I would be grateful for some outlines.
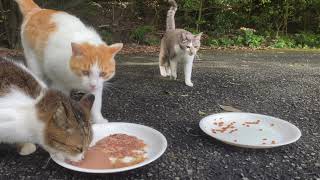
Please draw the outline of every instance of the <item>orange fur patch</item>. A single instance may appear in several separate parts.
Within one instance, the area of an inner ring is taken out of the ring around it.
[[[32,0],[16,0],[20,8],[20,10],[23,15],[24,16],[28,15],[31,11],[32,12],[42,9]]]
[[[27,22],[22,31],[22,35],[25,39],[30,47],[35,50],[36,56],[37,54],[38,59],[42,59],[43,57],[44,49],[47,45],[48,40],[51,33],[55,32],[57,28],[55,23],[54,23],[50,20],[53,14],[54,14],[60,11],[48,10],[42,10],[33,14],[28,18]]]
[[[114,73],[115,71],[115,66],[114,55],[122,48],[118,48],[105,45],[94,46],[87,43],[83,43],[85,44],[79,44],[75,45],[77,49],[81,52],[81,55],[77,56],[73,55],[70,62],[70,67],[73,72],[79,76],[83,76],[82,72],[85,71],[90,71],[91,68],[96,62],[102,72],[106,73],[105,79],[106,77],[107,79],[109,74],[110,75]]]

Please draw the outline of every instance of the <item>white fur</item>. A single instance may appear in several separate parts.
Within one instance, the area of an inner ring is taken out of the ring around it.
[[[191,80],[193,63],[195,56],[195,54],[196,52],[193,53],[191,49],[184,50],[179,47],[179,45],[176,45],[174,48],[176,54],[175,58],[171,59],[170,62],[170,71],[167,70],[166,67],[161,67],[160,65],[160,70],[161,74],[165,74],[166,75],[170,73],[171,79],[172,79],[176,80],[177,76],[177,74],[178,62],[182,61],[184,63],[184,67],[185,83],[188,86],[193,87],[193,84]],[[192,47],[192,43],[190,43],[190,47]]]
[[[76,89],[88,91],[94,93],[96,99],[95,100],[92,110],[92,115],[94,122],[100,122],[103,118],[101,112],[101,104],[96,104],[102,102],[101,98],[102,94],[104,80],[98,76],[100,71],[97,65],[92,69],[89,77],[84,77],[82,78],[76,75],[71,71],[69,62],[72,55],[71,42],[80,44],[86,42],[92,45],[97,45],[105,44],[97,33],[92,29],[87,27],[76,17],[63,12],[61,12],[54,15],[50,21],[54,22],[57,26],[57,31],[50,35],[47,45],[44,51],[44,60],[37,60],[35,54],[28,44],[28,42],[22,37],[22,41],[29,68],[39,77],[44,80],[48,79],[52,82],[51,87],[61,90],[65,93],[70,93],[71,89]],[[26,20],[22,26],[22,33],[24,27],[28,20]],[[91,86],[95,86],[95,89],[92,89]]]
[[[36,149],[35,144],[44,145],[44,136],[43,132],[45,127],[44,128],[44,123],[40,120],[38,118],[35,105],[41,97],[34,99],[30,97],[24,93],[14,87],[12,87],[10,91],[7,95],[0,97],[0,142],[9,143],[24,143],[19,153],[22,155],[27,155],[33,153]]]

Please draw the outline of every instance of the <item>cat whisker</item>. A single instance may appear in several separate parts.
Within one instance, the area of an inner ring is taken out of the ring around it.
[[[47,160],[45,164],[42,168],[42,169],[46,169],[47,168],[49,164],[51,159],[52,159],[51,156],[47,159]]]

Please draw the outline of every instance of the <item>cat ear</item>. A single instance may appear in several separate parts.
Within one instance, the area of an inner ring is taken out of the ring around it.
[[[65,106],[61,103],[60,102],[56,110],[56,111],[53,116],[53,120],[56,125],[57,126],[61,128],[62,128],[66,129],[67,127],[67,118]]]
[[[193,37],[197,40],[200,40],[203,34],[203,32],[202,32],[198,34]]]
[[[115,43],[117,44],[113,44],[107,47],[111,50],[111,53],[115,55],[116,54],[123,48],[123,43]]]
[[[82,49],[80,44],[74,43],[72,41],[71,45],[72,49],[72,55],[75,56],[83,56],[83,54]]]
[[[186,33],[183,32],[181,35],[181,39],[184,40],[186,40],[187,36],[186,37]]]
[[[92,107],[95,99],[95,96],[92,94],[87,94],[80,100],[80,104],[89,109],[90,111]]]

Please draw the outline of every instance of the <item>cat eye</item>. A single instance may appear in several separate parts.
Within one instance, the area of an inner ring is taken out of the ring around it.
[[[89,76],[90,72],[88,71],[82,71],[82,74],[86,76]]]
[[[102,77],[108,76],[107,75],[107,73],[103,72],[101,72],[99,76]]]
[[[192,48],[190,46],[186,46],[187,50],[188,49]]]

